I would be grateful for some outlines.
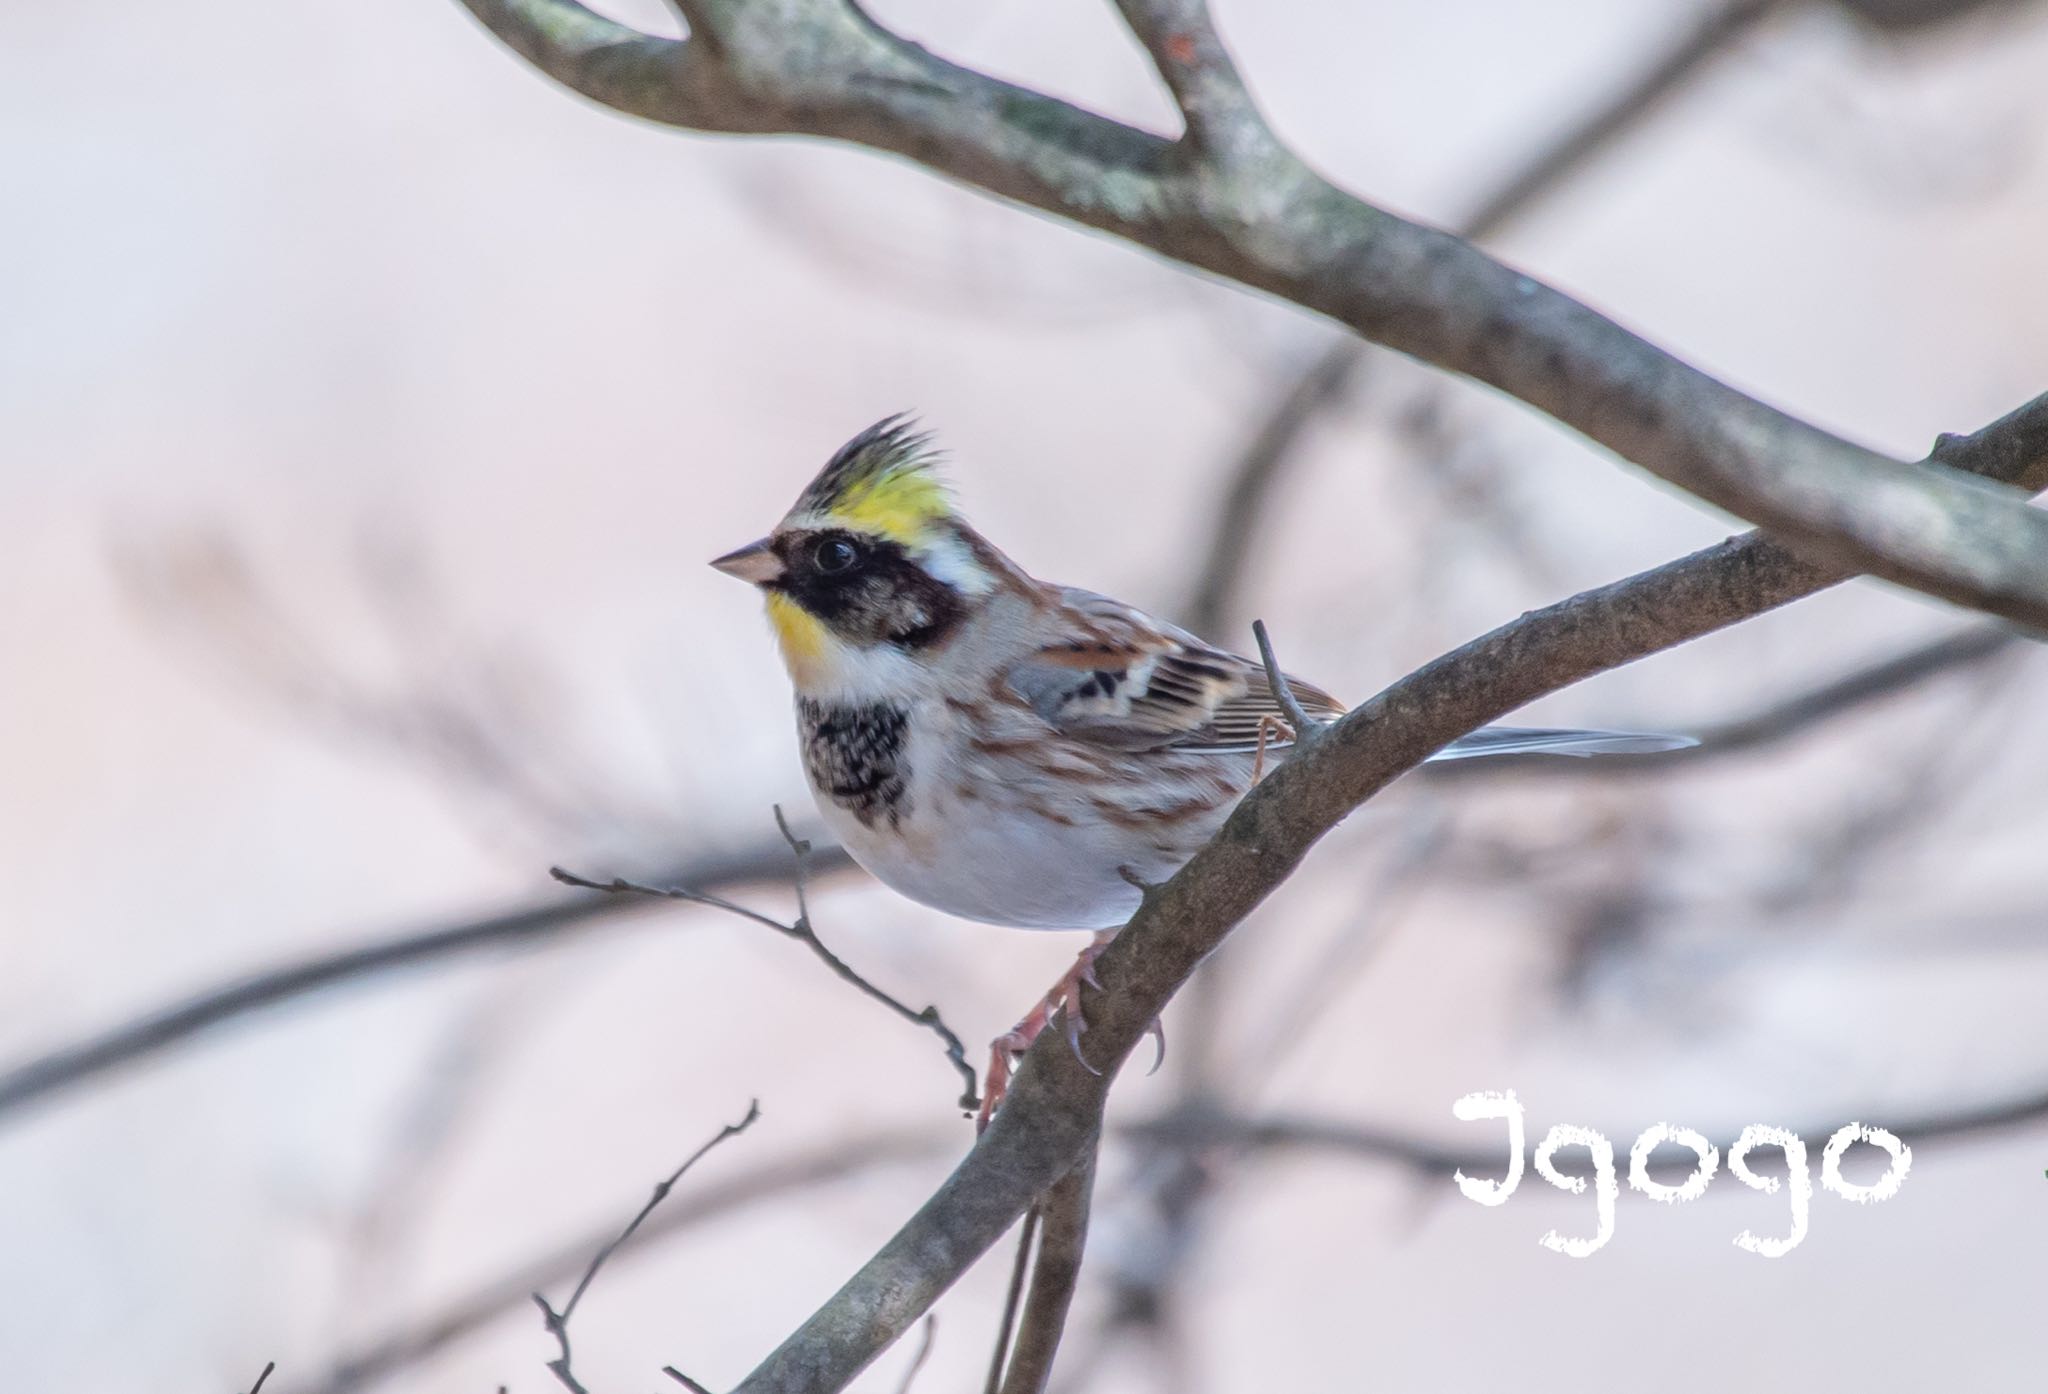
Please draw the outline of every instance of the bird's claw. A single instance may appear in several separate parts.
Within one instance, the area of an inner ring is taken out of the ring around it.
[[[991,1054],[980,1108],[977,1114],[977,1133],[985,1130],[1007,1089],[1015,1059],[1028,1049],[1058,1011],[1062,1017],[1063,1033],[1078,1062],[1093,1075],[1102,1074],[1081,1051],[1079,1035],[1088,1028],[1081,1006],[1081,985],[1101,990],[1092,966],[1114,936],[1112,931],[1099,934],[1033,1009],[1008,1032],[991,1042]]]

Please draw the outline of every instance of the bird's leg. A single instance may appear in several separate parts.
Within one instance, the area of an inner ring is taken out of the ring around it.
[[[1258,725],[1258,738],[1252,782],[1256,784],[1262,779],[1264,762],[1269,736],[1285,734],[1283,744],[1293,741],[1295,734],[1291,726],[1279,717],[1269,714],[1261,714]]]
[[[1028,1049],[1049,1023],[1055,1011],[1064,1011],[1067,1037],[1084,1066],[1093,1069],[1079,1051],[1079,1035],[1087,1027],[1081,1010],[1081,986],[1098,987],[1093,970],[1094,963],[1118,932],[1113,930],[1099,931],[1052,987],[1010,1031],[992,1041],[982,1100],[977,1119],[977,1132],[984,1130],[1007,1089],[1015,1059]]]

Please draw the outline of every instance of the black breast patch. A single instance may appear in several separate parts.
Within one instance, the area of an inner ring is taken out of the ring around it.
[[[886,703],[830,704],[799,697],[797,706],[800,740],[807,775],[813,785],[871,829],[885,817],[892,829],[911,808],[906,786],[910,771],[904,752],[908,716],[903,708]]]

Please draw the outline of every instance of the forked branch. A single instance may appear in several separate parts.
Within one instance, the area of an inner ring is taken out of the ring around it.
[[[1329,317],[1371,340],[1507,392],[1674,485],[1771,530],[1817,562],[1872,574],[2039,629],[2048,629],[2048,518],[2009,490],[1929,461],[1907,464],[1839,438],[1731,388],[1559,291],[1500,264],[1462,240],[1370,205],[1316,175],[1261,121],[1200,0],[1121,0],[1123,12],[1182,110],[1186,134],[1173,141],[951,63],[896,35],[844,0],[693,0],[690,38],[665,41],[604,20],[573,0],[462,0],[466,7],[539,70],[599,103],[652,121],[699,131],[811,134],[899,154],[969,186],[1079,222]]]

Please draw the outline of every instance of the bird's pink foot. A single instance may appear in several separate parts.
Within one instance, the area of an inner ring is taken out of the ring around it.
[[[980,1110],[977,1116],[977,1132],[985,1129],[1007,1090],[1016,1059],[1024,1053],[1044,1030],[1055,1012],[1062,1012],[1067,1039],[1084,1066],[1098,1073],[1081,1052],[1079,1037],[1087,1029],[1081,1003],[1081,986],[1099,987],[1092,967],[1118,931],[1100,931],[1053,986],[1010,1031],[992,1041]]]

